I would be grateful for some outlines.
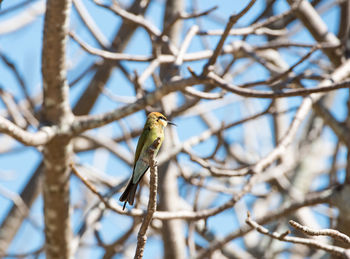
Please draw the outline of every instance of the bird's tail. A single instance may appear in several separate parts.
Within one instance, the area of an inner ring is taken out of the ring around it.
[[[125,201],[123,206],[123,210],[124,210],[127,202],[131,205],[133,205],[134,201],[134,199],[137,187],[138,184],[133,184],[132,181],[130,181],[127,186],[120,198],[119,200],[123,202],[124,201]]]

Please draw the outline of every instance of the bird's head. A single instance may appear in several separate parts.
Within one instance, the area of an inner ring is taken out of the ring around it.
[[[169,124],[171,125],[175,125],[176,127],[176,124],[170,121],[168,121],[166,117],[162,114],[158,112],[152,112],[148,115],[147,119],[147,123],[148,123],[165,127]]]

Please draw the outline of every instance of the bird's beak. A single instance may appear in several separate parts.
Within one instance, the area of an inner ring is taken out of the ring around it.
[[[167,121],[168,124],[175,126],[178,126],[176,124],[170,121]]]

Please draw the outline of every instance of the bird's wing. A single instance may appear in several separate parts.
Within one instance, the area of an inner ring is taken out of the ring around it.
[[[137,162],[139,158],[144,145],[148,136],[150,132],[150,128],[147,124],[143,130],[143,131],[138,141],[138,142],[135,154],[134,163],[134,170]]]
[[[141,135],[138,141],[138,142],[135,154],[134,162],[133,173],[131,177],[131,181],[133,184],[137,184],[147,170],[149,166],[144,157],[142,157],[142,153],[144,146],[148,143],[146,143],[151,131],[149,126],[147,125],[146,124]],[[140,155],[141,156],[141,160],[140,157]]]
[[[158,131],[152,129],[146,125],[144,129],[142,134],[139,139],[135,155],[135,160],[133,173],[132,178],[132,182],[133,184],[137,184],[143,176],[148,169],[149,167],[149,156],[147,151],[148,147],[152,144],[159,135]],[[155,154],[158,152],[159,146],[155,152]]]
[[[137,184],[141,179],[148,169],[149,167],[148,163],[146,159],[146,157],[140,157],[135,164],[132,181],[133,184]]]

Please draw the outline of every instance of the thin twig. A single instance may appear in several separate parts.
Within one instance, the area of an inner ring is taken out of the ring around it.
[[[133,55],[122,53],[117,53],[98,49],[91,46],[82,41],[73,31],[69,32],[69,36],[75,41],[86,51],[91,54],[100,56],[107,59],[116,60],[139,61],[144,62],[149,61],[153,58],[148,56]]]
[[[73,3],[77,12],[83,23],[84,23],[88,30],[96,40],[100,46],[104,48],[108,48],[111,44],[107,38],[102,32],[97,25],[90,14],[89,13],[82,0],[73,0]]]
[[[279,219],[284,217],[301,208],[318,204],[325,203],[329,202],[333,191],[331,188],[330,190],[326,190],[322,192],[313,193],[307,196],[302,200],[295,201],[290,204],[286,204],[278,209],[271,211],[260,217],[255,221],[262,225]],[[244,225],[238,229],[233,232],[229,234],[225,237],[213,243],[207,248],[199,252],[196,258],[198,259],[203,258],[209,258],[212,253],[217,250],[222,248],[229,242],[237,238],[245,235],[254,229],[252,226]]]
[[[327,92],[343,88],[350,88],[350,80],[348,80],[341,82],[324,85],[320,85],[317,87],[305,89],[306,88],[301,88],[284,91],[279,90],[273,91],[264,91],[242,88],[227,82],[223,79],[212,72],[208,73],[208,78],[213,79],[213,84],[217,84],[222,88],[228,91],[232,92],[241,96],[249,97],[262,98],[282,98],[296,96],[305,96],[317,93],[327,93]]]
[[[147,238],[146,233],[149,226],[152,220],[153,215],[156,210],[157,204],[157,187],[158,175],[156,163],[155,158],[155,152],[156,148],[160,145],[160,138],[158,137],[148,149],[149,156],[150,178],[150,187],[149,200],[148,205],[147,212],[144,217],[138,234],[137,240],[137,246],[134,258],[139,259],[143,257],[144,248],[146,243]]]
[[[328,252],[332,254],[337,256],[341,256],[345,258],[349,258],[347,254],[347,250],[344,248],[336,246],[325,244],[320,243],[320,241],[306,238],[292,237],[291,237],[287,235],[291,232],[289,230],[283,233],[278,233],[274,232],[272,233],[267,229],[255,221],[251,219],[249,214],[249,212],[246,221],[246,223],[255,229],[259,232],[272,238],[288,242],[297,244],[301,244],[318,249],[320,249]]]
[[[207,15],[218,8],[215,6],[203,12],[190,14],[177,14],[173,20],[167,24],[167,25],[160,36],[161,37],[165,36],[163,35],[168,35],[169,32],[171,28],[175,25],[177,21],[182,20],[196,18]]]
[[[131,23],[133,23],[145,29],[151,37],[154,36],[158,36],[161,34],[158,28],[149,21],[142,16],[140,15],[136,15],[121,8],[115,1],[113,5],[106,5],[102,3],[98,0],[94,0],[94,3],[99,6],[111,11],[122,18],[123,19]]]
[[[344,234],[339,231],[333,229],[329,229],[315,230],[310,228],[306,226],[304,226],[292,220],[290,220],[289,223],[291,226],[304,233],[308,235],[317,236],[321,236],[319,235],[325,236],[329,236],[335,239],[341,240],[342,241],[348,244],[350,244],[350,237]]]
[[[105,207],[110,207],[109,203],[105,199],[103,195],[99,193],[95,187],[81,174],[79,172],[76,168],[73,162],[69,164],[69,165],[72,170],[72,171],[84,184],[86,186],[96,195],[97,195],[100,200],[107,206]]]
[[[237,15],[233,15],[229,18],[229,22],[228,22],[224,31],[214,51],[213,55],[212,55],[203,69],[203,75],[207,75],[210,71],[212,66],[216,63],[216,61],[223,47],[225,41],[228,36],[231,29],[243,15],[245,15],[248,11],[254,4],[257,0],[251,0],[249,4],[238,14]]]

